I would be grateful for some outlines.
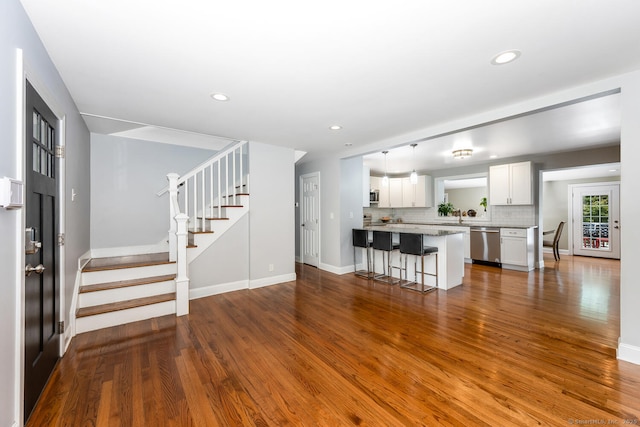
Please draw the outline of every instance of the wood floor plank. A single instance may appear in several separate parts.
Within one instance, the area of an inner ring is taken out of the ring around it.
[[[440,290],[424,295],[348,274],[340,276],[298,264],[296,281],[259,289],[238,291],[190,301],[190,314],[182,317],[168,316],[83,334],[74,338],[66,355],[61,359],[27,426],[56,425],[114,425],[203,426],[286,425],[323,426],[350,425],[416,425],[479,426],[564,425],[600,420],[610,424],[640,421],[640,366],[615,359],[619,327],[619,261],[563,256],[562,261],[542,270],[526,273],[466,264],[463,285],[445,292]]]

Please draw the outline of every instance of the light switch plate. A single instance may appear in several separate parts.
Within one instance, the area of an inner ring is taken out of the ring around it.
[[[23,205],[23,181],[5,177],[0,180],[0,207],[4,207],[6,209],[20,209]]]

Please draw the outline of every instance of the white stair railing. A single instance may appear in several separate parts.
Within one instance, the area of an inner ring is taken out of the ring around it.
[[[169,192],[169,260],[177,262],[176,293],[177,315],[189,314],[188,298],[188,265],[186,252],[189,227],[194,231],[207,231],[208,218],[222,218],[222,210],[225,205],[238,205],[238,195],[249,192],[248,155],[248,141],[240,141],[225,149],[180,177],[177,173],[167,174],[169,185],[156,194],[160,196]]]

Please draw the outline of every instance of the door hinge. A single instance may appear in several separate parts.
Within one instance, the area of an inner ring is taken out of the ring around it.
[[[65,158],[65,146],[60,145],[56,145],[55,150],[55,157],[58,158]]]
[[[60,335],[64,334],[65,328],[65,322],[63,321],[59,321],[58,324],[58,332]]]
[[[63,233],[59,233],[57,237],[57,240],[58,246],[63,246],[65,243],[65,234]]]

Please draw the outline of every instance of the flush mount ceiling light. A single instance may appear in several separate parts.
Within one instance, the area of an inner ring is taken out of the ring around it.
[[[491,63],[494,65],[501,65],[509,63],[517,59],[521,55],[521,51],[515,49],[505,51],[498,54],[492,58]]]
[[[210,95],[212,99],[219,101],[228,101],[229,99],[230,98],[226,95],[221,93],[213,93]]]
[[[389,182],[389,179],[387,173],[387,155],[388,151],[383,151],[385,162],[385,174],[382,180],[383,187],[384,186],[388,186]]]
[[[329,129],[334,130],[340,130],[343,128],[339,125],[333,125],[329,127],[331,128]]]
[[[452,156],[453,154],[454,159],[464,159],[471,156],[473,151],[472,149],[458,149],[452,151]]]
[[[418,180],[418,177],[415,168],[415,148],[417,145],[416,143],[412,143],[411,146],[413,150],[413,160],[414,166],[413,170],[410,175],[410,180],[411,184],[417,184]]]

